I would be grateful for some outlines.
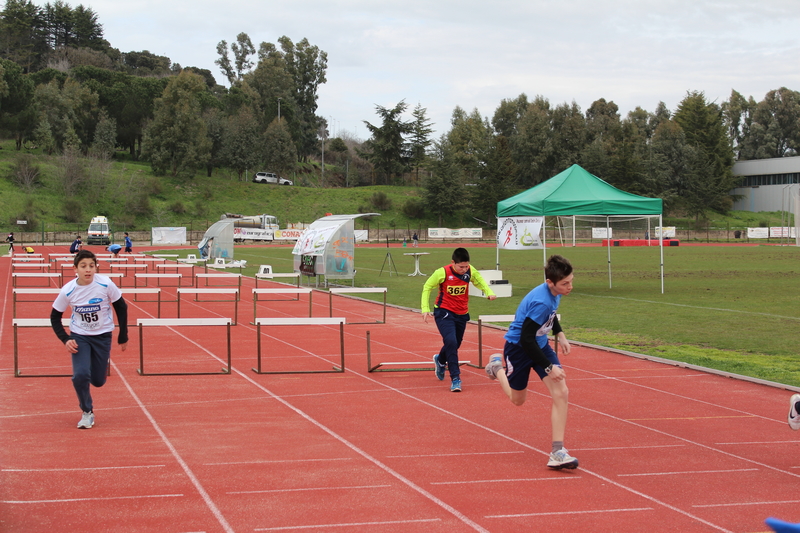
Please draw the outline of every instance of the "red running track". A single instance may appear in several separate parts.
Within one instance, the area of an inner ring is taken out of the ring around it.
[[[139,344],[135,329],[127,352],[112,352],[112,375],[104,388],[93,390],[98,421],[92,430],[76,430],[79,412],[69,378],[14,378],[10,261],[0,257],[0,288],[4,297],[0,329],[0,532],[220,532],[285,531],[422,532],[451,531],[688,532],[760,532],[768,515],[800,522],[798,435],[788,429],[785,419],[790,391],[585,347],[578,347],[564,360],[572,395],[566,446],[582,463],[576,471],[552,471],[545,467],[550,438],[549,399],[541,382],[532,383],[527,404],[515,408],[481,370],[463,366],[464,392],[455,395],[430,372],[367,373],[366,332],[370,332],[372,361],[418,361],[424,367],[439,346],[434,324],[424,324],[417,312],[390,307],[386,324],[345,325],[346,372],[318,374],[255,374],[256,340],[249,278],[244,282],[237,326],[232,327],[232,373],[200,376],[142,376],[137,373]],[[161,328],[145,331],[147,366],[164,371],[219,371],[226,355],[225,328]],[[264,328],[264,367],[277,370],[329,370],[339,359],[339,332],[336,326]],[[45,329],[20,335],[21,363],[25,373],[69,373],[69,357],[50,330]],[[337,295],[334,313],[351,321],[380,318],[380,305]],[[308,299],[297,302],[259,302],[259,316],[307,316]],[[188,305],[190,316],[228,316],[233,308],[229,303]],[[477,326],[469,325],[461,357],[477,360]],[[484,354],[500,351],[503,331],[485,328]],[[18,315],[47,317],[48,302],[20,305]],[[328,317],[328,295],[314,291],[313,316]],[[127,300],[134,317],[152,316],[155,304]],[[162,304],[162,316],[175,316],[175,303]]]

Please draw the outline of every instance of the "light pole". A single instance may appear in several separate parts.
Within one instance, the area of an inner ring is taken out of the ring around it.
[[[281,107],[281,99],[282,98],[278,97],[278,119],[280,124],[281,115],[280,111]]]

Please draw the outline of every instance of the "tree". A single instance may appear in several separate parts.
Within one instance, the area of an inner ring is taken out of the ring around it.
[[[753,116],[757,106],[755,101],[752,96],[748,99],[733,89],[729,100],[722,103],[721,108],[725,124],[734,149],[736,159],[746,159],[745,154],[745,141],[750,135],[750,130],[752,126]]]
[[[491,142],[492,134],[491,128],[487,120],[482,117],[476,108],[469,116],[462,108],[456,107],[453,112],[451,120],[451,129],[447,134],[449,145],[449,149],[456,163],[461,169],[461,173],[467,183],[474,183],[481,176],[485,174],[485,162],[484,158]]]
[[[264,138],[265,151],[264,156],[265,161],[268,167],[279,173],[285,173],[297,160],[297,155],[295,146],[292,140],[291,135],[284,121],[276,118],[267,128]]]
[[[8,131],[14,135],[16,142],[16,149],[20,150],[26,135],[31,132],[35,124],[35,115],[33,103],[34,93],[34,85],[30,77],[24,74],[22,68],[11,60],[0,59],[0,66],[2,70],[2,84],[5,88],[5,92],[0,95],[0,130]]]
[[[518,132],[518,123],[527,111],[529,104],[526,94],[522,93],[515,99],[511,100],[503,99],[496,110],[492,119],[492,124],[497,134],[505,136],[509,140],[515,137]]]
[[[91,150],[92,154],[99,159],[105,160],[113,157],[116,146],[116,122],[113,118],[109,117],[106,111],[102,110],[95,130]]]
[[[364,144],[364,149],[359,153],[372,163],[376,173],[380,178],[379,183],[388,184],[398,175],[406,171],[410,160],[410,149],[404,137],[412,132],[412,124],[402,120],[401,116],[407,107],[406,101],[401,101],[394,108],[390,109],[376,105],[376,111],[382,121],[382,126],[375,126],[364,120],[365,125],[372,135]]]
[[[492,136],[491,142],[486,154],[481,158],[486,162],[484,169],[485,173],[478,180],[471,196],[471,211],[473,218],[491,225],[495,224],[498,202],[507,198],[513,194],[514,186],[518,172],[509,148],[509,140],[503,135]]]
[[[764,99],[755,106],[749,129],[743,139],[740,155],[742,159],[774,158],[799,155],[800,151],[800,93],[784,88],[770,91],[766,94]]]
[[[37,86],[35,93],[35,104],[39,112],[40,119],[45,116],[51,127],[52,135],[57,150],[63,150],[66,144],[71,144],[78,148],[88,148],[91,141],[95,126],[98,107],[98,95],[71,78],[68,78],[61,87],[56,79],[45,85]]]
[[[263,153],[264,139],[257,120],[250,106],[243,106],[236,114],[227,119],[222,141],[221,157],[224,164],[236,171],[240,181],[247,169],[257,171],[256,168],[263,159]]]
[[[419,102],[412,113],[411,131],[409,139],[411,156],[410,162],[415,171],[415,183],[419,183],[419,171],[427,157],[427,150],[431,143],[432,124],[426,115],[427,109],[420,106]]]
[[[232,65],[228,53],[228,45],[227,41],[223,40],[218,43],[216,50],[220,57],[214,63],[219,66],[231,85],[234,85],[242,80],[244,75],[250,71],[253,65],[252,61],[248,58],[256,52],[249,36],[246,33],[242,32],[237,35],[236,42],[233,42],[230,47],[234,55],[234,61]]]
[[[13,61],[21,67],[24,72],[31,72],[43,63],[43,57],[47,54],[48,48],[45,38],[45,21],[42,9],[35,5],[29,0],[6,0],[5,6],[0,15],[0,57]]]
[[[700,156],[693,166],[694,173],[699,181],[690,188],[693,193],[701,196],[693,199],[698,206],[695,214],[698,219],[707,208],[723,212],[729,209],[731,204],[730,191],[736,186],[737,180],[732,174],[733,152],[720,109],[716,104],[707,102],[704,93],[692,90],[679,104],[674,119],[684,132],[687,144],[695,148]]]
[[[443,135],[439,141],[434,144],[431,168],[432,173],[423,180],[423,186],[425,190],[424,198],[430,212],[436,213],[439,226],[443,225],[445,218],[454,215],[464,206],[464,193],[463,177],[459,166],[456,161],[454,151],[447,136]]]
[[[527,110],[518,122],[516,127],[517,131],[509,140],[515,163],[519,169],[521,185],[531,187],[548,179],[553,176],[550,161],[550,104],[546,98],[538,96],[528,106]]]
[[[201,77],[184,70],[183,72],[169,81],[161,98],[156,99],[153,118],[144,133],[144,150],[149,156],[154,173],[161,175],[169,173],[173,176],[181,174],[192,175],[196,169],[203,166],[208,159],[211,146],[206,133],[206,124],[202,117],[202,108],[199,97],[206,89],[205,82]]]

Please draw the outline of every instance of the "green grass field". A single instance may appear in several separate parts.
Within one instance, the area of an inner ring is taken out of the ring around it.
[[[569,339],[646,354],[793,385],[800,386],[800,359],[797,348],[800,325],[800,249],[792,246],[681,246],[664,248],[665,292],[661,293],[658,247],[615,247],[611,251],[612,284],[609,288],[607,249],[602,247],[550,248],[547,253],[560,253],[570,259],[575,268],[574,291],[561,302],[562,323]],[[400,275],[389,275],[386,247],[357,247],[355,252],[356,286],[388,288],[388,302],[419,310],[422,285],[426,277],[408,277],[413,270],[413,258],[402,254],[412,250],[394,245],[388,250]],[[524,294],[543,281],[542,251],[501,252],[500,268],[513,287],[513,297],[490,301],[480,298],[471,298],[470,308],[473,319],[482,314],[512,314]],[[245,274],[253,275],[260,264],[271,264],[275,272],[290,272],[292,268],[291,248],[274,246],[236,247],[235,258],[249,261]],[[441,248],[422,248],[431,255],[421,257],[421,270],[427,274],[448,262],[454,245]],[[479,269],[495,269],[496,251],[493,247],[469,247],[473,265]]]

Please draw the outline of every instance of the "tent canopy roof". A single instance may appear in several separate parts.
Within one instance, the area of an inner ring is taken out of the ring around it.
[[[534,187],[497,203],[497,217],[596,215],[661,215],[663,207],[661,199],[644,197],[621,191],[577,165],[573,165],[561,173]]]

